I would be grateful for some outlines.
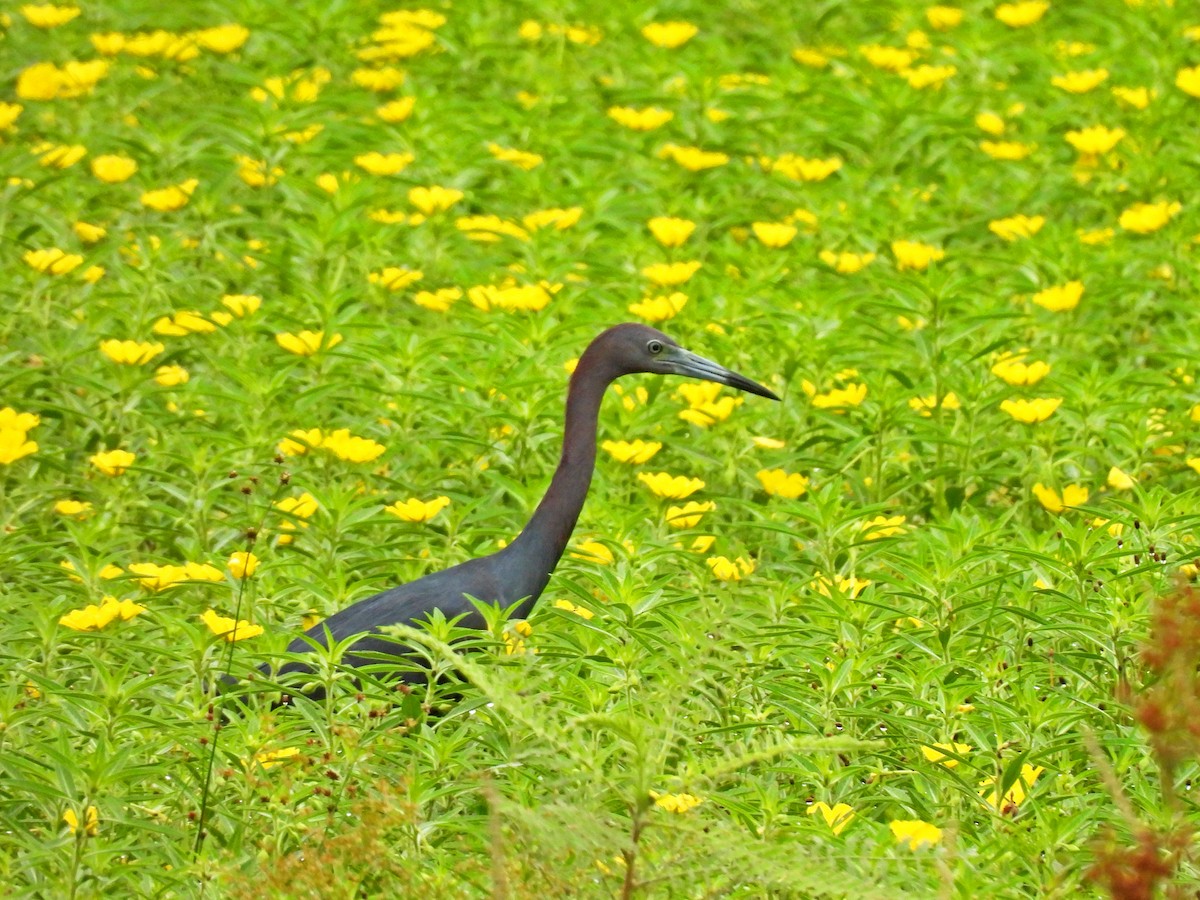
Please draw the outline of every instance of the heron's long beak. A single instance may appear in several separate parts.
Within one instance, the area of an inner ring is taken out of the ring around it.
[[[702,379],[727,385],[747,392],[778,401],[779,397],[769,389],[712,361],[684,349],[672,346],[668,351],[669,355],[667,360],[672,366],[676,374]]]

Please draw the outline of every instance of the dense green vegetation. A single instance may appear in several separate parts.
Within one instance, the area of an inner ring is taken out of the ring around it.
[[[1196,293],[1200,19],[1186,3],[799,3],[787,16],[773,3],[460,4],[385,13],[366,3],[215,2],[13,7],[0,37],[0,525],[0,880],[27,896],[995,896],[1068,896],[1113,881],[1122,846],[1149,846],[1130,878],[1192,883],[1194,655],[1188,607],[1163,615],[1144,655],[1156,602],[1196,572],[1200,453]],[[325,656],[326,699],[273,710],[271,684],[243,681],[236,715],[213,708],[212,679],[275,659],[303,627],[383,588],[496,549],[520,530],[557,462],[567,371],[595,333],[624,320],[642,320],[782,394],[782,404],[658,376],[627,377],[606,400],[594,488],[569,551],[531,619],[470,636],[442,620],[413,635],[443,682],[407,694],[375,678],[358,685]]]

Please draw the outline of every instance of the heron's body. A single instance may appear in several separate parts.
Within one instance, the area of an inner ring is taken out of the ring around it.
[[[323,646],[328,632],[336,642],[362,633],[341,662],[354,666],[379,663],[378,654],[404,655],[404,646],[379,631],[388,625],[419,623],[435,610],[467,627],[482,628],[485,623],[473,600],[510,609],[518,619],[528,614],[545,587],[567,545],[587,495],[595,463],[598,414],[606,387],[621,375],[644,371],[706,378],[778,400],[773,393],[754,382],[682,349],[664,334],[646,326],[626,324],[610,328],[595,339],[582,356],[571,379],[567,400],[563,451],[551,484],[528,524],[510,545],[491,555],[466,562],[372,596],[338,612],[305,633]],[[281,674],[312,671],[306,664],[294,660],[281,668]],[[311,643],[299,637],[288,648],[294,654],[312,650]],[[401,675],[408,681],[424,680],[420,671]]]

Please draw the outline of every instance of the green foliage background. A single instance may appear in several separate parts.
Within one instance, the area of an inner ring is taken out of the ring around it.
[[[1083,890],[1089,843],[1104,825],[1125,826],[1083,738],[1093,732],[1135,808],[1151,822],[1167,817],[1155,768],[1117,692],[1139,687],[1147,605],[1195,555],[1197,470],[1196,217],[1198,100],[1174,85],[1177,71],[1200,62],[1194,8],[1159,2],[1054,3],[1040,23],[1015,30],[994,19],[992,4],[965,2],[961,26],[934,32],[919,3],[472,4],[445,5],[432,47],[404,62],[405,84],[379,95],[351,79],[382,9],[364,2],[209,3],[95,3],[55,30],[36,29],[12,8],[0,46],[0,99],[24,107],[0,145],[0,405],[39,415],[36,452],[0,469],[0,878],[21,896],[248,895],[609,896],[636,885],[644,896],[1058,896]],[[686,346],[774,387],[785,402],[748,401],[708,429],[686,424],[674,382],[637,376],[647,402],[605,405],[602,438],[660,440],[663,450],[640,469],[602,455],[577,537],[607,544],[612,564],[565,558],[534,616],[523,654],[508,654],[499,621],[481,653],[459,660],[444,622],[427,642],[436,669],[461,682],[399,698],[387,685],[353,686],[329,664],[330,698],[274,712],[260,696],[215,735],[208,685],[230,649],[198,620],[208,607],[264,625],[265,635],[231,647],[236,672],[281,652],[308,613],[324,615],[388,586],[490,551],[521,528],[556,464],[567,362],[652,288],[639,271],[653,262],[699,260],[683,311],[662,327]],[[237,21],[251,31],[243,48],[186,59],[114,57],[108,75],[82,97],[39,101],[18,97],[18,75],[35,62],[95,58],[89,34],[206,28]],[[155,321],[180,310],[217,311],[225,293],[261,295],[261,310],[210,333],[171,338],[151,365],[119,366],[97,350],[105,338],[152,340]],[[220,568],[257,528],[255,577],[147,592],[132,579],[100,579],[105,564],[211,562]],[[562,284],[540,312],[480,311],[464,297],[444,314],[414,304],[416,290],[502,282]],[[637,470],[699,476],[716,508],[694,530],[671,530]],[[455,218],[582,206],[576,226],[481,244],[455,228]],[[388,448],[371,464],[314,452],[276,462],[276,444],[296,428],[348,429]],[[957,69],[941,88],[921,89],[870,65],[859,46],[910,44],[920,62]],[[379,224],[370,210],[411,210],[406,191],[421,184],[461,189],[463,201],[418,226]],[[148,612],[96,632],[69,631],[58,619],[109,594],[137,599]],[[322,67],[332,76],[312,102],[255,100],[266,79]],[[998,353],[1026,348],[1052,370],[1036,388],[1011,387],[988,371]],[[992,111],[1034,152],[1017,162],[990,159],[974,117]],[[765,171],[759,159],[788,153],[844,162],[828,180],[807,183]],[[1116,150],[1087,165],[1063,135],[1098,123],[1127,131]],[[817,409],[800,383],[828,391],[849,368],[869,392],[856,408]],[[428,525],[405,524],[382,510],[394,500],[445,494],[453,503]],[[1131,204],[1181,201],[1167,226],[1142,236],[1117,225]],[[720,583],[688,544],[708,533],[715,553],[756,563],[743,580]],[[785,249],[763,247],[750,225],[787,219],[799,208],[817,217]],[[675,119],[649,134],[625,130],[605,114],[614,105],[671,109]],[[337,346],[307,358],[285,353],[273,335],[305,328],[344,336]],[[320,508],[285,546],[275,502],[305,490]],[[996,810],[980,781],[1017,782],[1023,765],[1045,767],[1023,801]],[[658,155],[667,142],[728,153],[729,164],[694,173]],[[655,48],[639,31],[652,20],[690,20],[700,32],[680,49]],[[1033,484],[1088,486],[1086,507],[1053,515],[1033,497]],[[660,214],[694,219],[697,232],[679,249],[660,247],[644,224]],[[163,213],[140,204],[141,192],[195,178],[199,184],[185,208]],[[22,261],[26,251],[55,247],[86,257],[74,274],[41,274]],[[927,271],[900,271],[889,245],[919,239],[946,251]],[[755,473],[776,467],[808,476],[808,492],[793,500],[765,494]],[[944,829],[938,846],[914,850],[895,842],[889,822],[920,819]],[[999,405],[1017,397],[1062,398],[1044,424],[1017,424]],[[91,176],[89,160],[112,152],[136,159],[138,174],[118,185]],[[1077,309],[1050,313],[1029,297],[1074,279],[1086,286]],[[1046,217],[1036,236],[1008,244],[987,223],[1016,213]],[[353,160],[371,150],[414,154],[399,176],[368,175]],[[1110,79],[1084,95],[1052,87],[1052,75],[1103,67]],[[86,146],[87,158],[65,170],[40,165],[40,143]],[[818,258],[822,249],[878,254],[860,273],[839,275]],[[138,454],[128,473],[107,478],[87,458],[117,446]],[[367,280],[388,265],[421,270],[420,283],[393,293]],[[282,169],[276,183],[255,188],[239,177],[238,155]],[[809,807],[847,802],[856,816],[837,836]],[[927,761],[921,747],[953,741],[971,745],[953,768]],[[817,572],[871,581],[858,597],[814,587]],[[492,158],[489,142],[542,155],[530,172]],[[375,108],[398,95],[417,98],[407,122],[382,123]],[[684,815],[654,806],[650,791],[703,798]],[[909,400],[954,393],[961,407],[920,415]],[[1112,85],[1155,90],[1144,111],[1117,101]],[[901,533],[870,541],[864,522],[903,515]],[[165,363],[187,368],[187,384],[162,388],[152,376]],[[71,227],[80,220],[108,229],[100,242],[84,246]],[[91,502],[88,519],[55,514],[60,499]],[[97,807],[96,836],[62,822]],[[822,49],[824,67],[793,62],[794,47]],[[1136,479],[1129,491],[1105,486],[1112,465]],[[600,41],[577,43],[562,26],[595,26]],[[292,748],[297,754],[267,766],[255,754]],[[1182,817],[1196,818],[1184,765]],[[1077,233],[1107,228],[1108,243],[1084,244]],[[553,605],[562,598],[595,613],[589,620]],[[518,36],[526,19],[543,25],[537,42]],[[332,196],[315,179],[347,172]],[[307,144],[283,134],[321,124]]]

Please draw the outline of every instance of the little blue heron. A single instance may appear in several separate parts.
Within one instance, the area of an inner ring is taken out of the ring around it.
[[[341,661],[352,667],[380,663],[380,654],[405,657],[405,646],[378,631],[383,627],[398,624],[415,625],[435,610],[469,628],[485,628],[485,620],[471,600],[511,609],[512,617],[525,618],[541,594],[566,547],[584,503],[594,469],[599,408],[606,389],[616,378],[633,373],[677,374],[712,381],[775,400],[780,399],[764,386],[684,349],[662,332],[639,324],[622,324],[610,328],[591,341],[571,377],[566,401],[565,432],[560,461],[548,489],[527,525],[508,546],[489,556],[470,560],[361,600],[316,625],[287,647],[291,653],[312,651],[312,640],[324,647],[329,636],[338,641],[362,634]],[[313,671],[307,664],[294,660],[281,667],[280,674]],[[399,673],[405,681],[422,682],[426,676],[417,670]]]

